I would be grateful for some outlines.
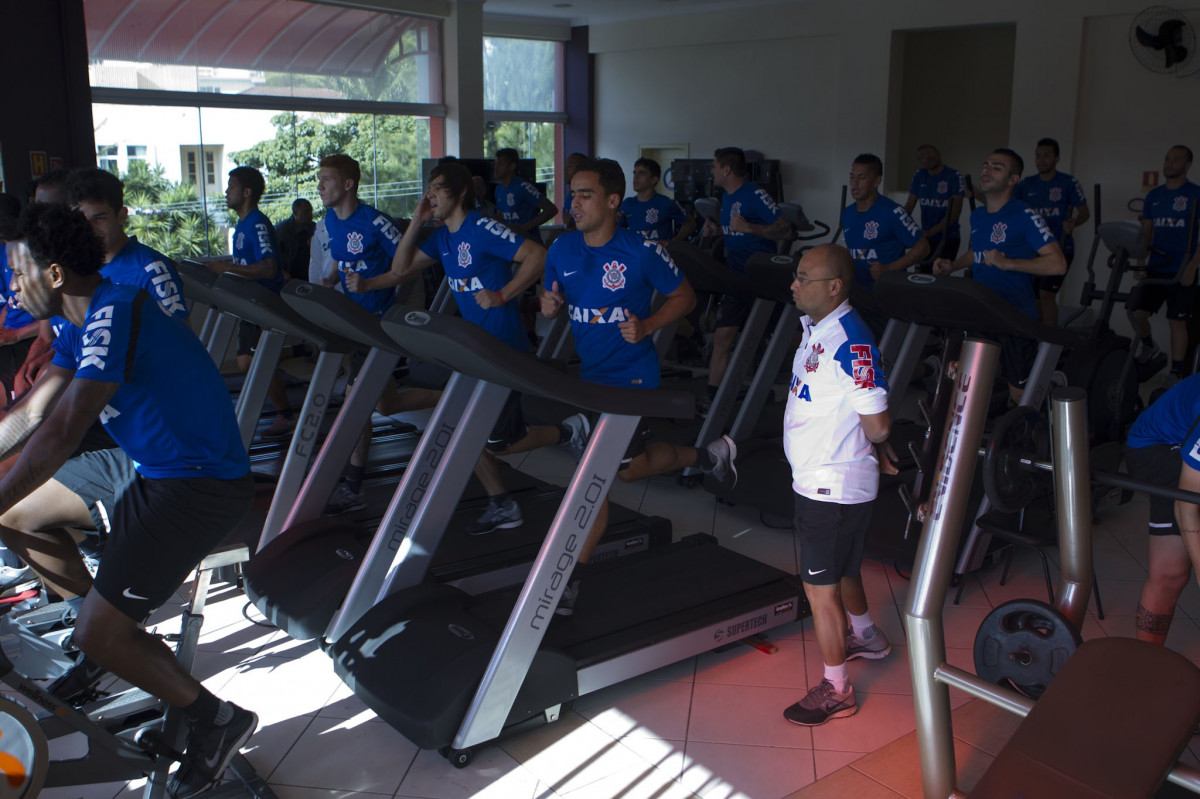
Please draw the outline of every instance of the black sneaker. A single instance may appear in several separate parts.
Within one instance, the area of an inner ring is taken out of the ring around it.
[[[105,695],[94,687],[106,671],[85,655],[82,655],[77,663],[64,674],[53,681],[47,688],[49,692],[64,703],[77,707],[93,702]]]
[[[839,693],[828,680],[823,679],[817,686],[810,690],[804,698],[786,709],[783,714],[787,721],[803,726],[818,726],[830,720],[854,715],[858,709],[853,685],[849,686],[846,693]]]
[[[168,794],[176,799],[188,799],[204,792],[216,785],[232,758],[249,739],[257,728],[258,718],[256,714],[234,705],[232,718],[227,724],[218,726],[210,725],[193,726],[188,736],[184,760],[169,782],[167,788]]]
[[[554,614],[561,616],[569,616],[573,615],[579,592],[580,580],[575,580],[570,582],[564,590]]]

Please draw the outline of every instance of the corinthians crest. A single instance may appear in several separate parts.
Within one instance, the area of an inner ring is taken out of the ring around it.
[[[466,241],[459,244],[457,252],[457,261],[459,266],[464,268],[470,266],[472,262],[472,258],[470,252],[470,245]]]
[[[865,223],[863,237],[868,240],[872,240],[876,238],[878,234],[879,223],[875,221],[869,221]]]
[[[357,255],[363,253],[363,237],[361,233],[357,232],[351,232],[347,234],[347,249],[349,253]]]
[[[604,287],[612,291],[616,291],[624,288],[626,284],[624,273],[626,266],[618,262],[614,261],[603,265],[604,273],[602,283]]]
[[[991,241],[996,244],[1000,244],[1006,242],[1006,235],[1007,225],[1003,222],[997,222],[994,227],[990,237]]]
[[[817,343],[811,348],[810,352],[805,361],[804,367],[806,372],[810,373],[816,371],[819,365],[819,355],[823,354],[824,350],[821,344]]]

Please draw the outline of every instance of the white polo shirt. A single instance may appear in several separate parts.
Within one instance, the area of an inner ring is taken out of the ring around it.
[[[874,447],[863,431],[859,417],[887,411],[887,384],[872,332],[847,300],[815,326],[807,315],[802,318],[804,334],[794,360],[784,419],[784,448],[792,469],[794,491],[812,500],[855,505],[875,499],[878,488],[878,463]]]

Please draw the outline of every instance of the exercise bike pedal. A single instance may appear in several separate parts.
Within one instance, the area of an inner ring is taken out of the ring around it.
[[[134,736],[134,742],[149,754],[155,757],[164,758],[175,761],[182,762],[184,758],[184,754],[168,743],[163,737],[160,730],[148,727],[143,727]]]

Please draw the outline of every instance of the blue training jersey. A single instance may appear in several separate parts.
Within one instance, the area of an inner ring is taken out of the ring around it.
[[[878,194],[871,206],[865,211],[859,211],[853,203],[844,208],[840,218],[846,245],[855,263],[855,279],[863,288],[871,289],[875,281],[870,272],[871,262],[890,263],[903,256],[906,250],[916,244],[923,237],[920,229],[903,207],[886,197]]]
[[[135,236],[131,236],[119,252],[99,270],[102,275],[118,285],[134,285],[142,288],[158,301],[168,315],[186,319],[190,313],[184,298],[181,280],[170,259],[150,247],[139,242]]]
[[[133,461],[139,474],[156,479],[191,477],[234,479],[246,475],[249,465],[226,386],[213,361],[185,321],[167,316],[150,295],[138,287],[118,285],[103,279],[92,296],[83,329],[65,323],[55,343],[53,364],[74,372],[75,378],[121,384],[99,417],[108,432]]]
[[[1170,388],[1156,401],[1139,415],[1130,430],[1126,444],[1133,449],[1156,445],[1179,446],[1182,460],[1194,469],[1200,470],[1200,423],[1200,377],[1199,373],[1186,378]]]
[[[275,270],[272,276],[257,280],[260,285],[277,293],[283,288],[284,281],[274,226],[263,212],[256,208],[239,221],[234,230],[232,257],[234,264],[244,266],[258,263],[267,258],[273,258],[275,262]]]
[[[1055,240],[1045,222],[1035,210],[1019,200],[1011,200],[994,214],[988,212],[985,205],[977,207],[971,216],[971,245],[974,257],[972,271],[974,279],[999,294],[1008,302],[1031,318],[1038,319],[1038,314],[1033,275],[1025,272],[999,269],[983,262],[984,253],[989,250],[999,250],[1004,256],[1014,259],[1031,259],[1037,256],[1037,250]]]
[[[13,277],[8,261],[6,244],[0,242],[0,276],[3,280],[3,286],[0,294],[4,299],[7,308],[3,328],[11,330],[19,329],[35,323],[37,320],[16,304],[15,295],[11,288]]]
[[[1071,235],[1063,236],[1063,226],[1074,208],[1087,205],[1086,196],[1079,181],[1067,173],[1057,172],[1053,177],[1047,180],[1038,175],[1032,175],[1020,181],[1014,190],[1013,197],[1026,203],[1036,210],[1046,223],[1055,239],[1059,241],[1065,254],[1074,253],[1074,241]]]
[[[746,263],[753,254],[759,252],[776,253],[777,247],[774,241],[756,235],[735,232],[730,229],[730,221],[733,215],[740,215],[752,224],[769,225],[779,218],[780,212],[773,198],[763,189],[747,180],[737,191],[725,194],[722,199],[721,224],[724,235],[724,244],[727,254],[727,265],[736,272],[744,273]]]
[[[331,210],[324,215],[330,244],[330,254],[337,267],[341,285],[347,296],[376,315],[381,315],[394,303],[395,289],[389,288],[360,293],[349,292],[346,288],[345,276],[348,271],[357,272],[362,279],[371,278],[388,272],[401,237],[400,231],[388,215],[360,201],[354,212],[343,221]]]
[[[519,351],[526,352],[530,349],[530,342],[519,314],[518,299],[514,298],[500,307],[482,309],[475,300],[474,294],[482,289],[498,292],[513,278],[512,262],[524,241],[503,224],[471,210],[457,231],[451,232],[446,225],[439,226],[432,235],[419,245],[421,252],[441,263],[461,314],[463,318],[481,327]]]
[[[922,230],[927,231],[944,220],[949,212],[953,197],[965,195],[963,176],[956,170],[944,165],[942,170],[935,175],[922,168],[915,173],[910,185],[909,193],[917,197]],[[947,230],[950,239],[959,239],[959,231],[956,223],[952,223]],[[931,248],[937,245],[944,238],[942,233],[930,237]]]
[[[656,193],[649,201],[643,202],[635,196],[624,198],[620,209],[622,227],[629,229],[649,240],[670,240],[687,219],[687,214],[677,202],[665,195]]]
[[[1200,198],[1200,186],[1188,180],[1180,188],[1172,190],[1164,186],[1156,187],[1147,194],[1140,219],[1152,221],[1153,228],[1151,248],[1162,253],[1152,253],[1148,261],[1148,267],[1160,276],[1174,275],[1195,251],[1200,220],[1193,224],[1193,216]]]
[[[657,388],[660,381],[658,358],[652,339],[647,336],[634,345],[626,342],[620,332],[619,323],[626,321],[631,313],[641,319],[649,317],[654,290],[665,296],[680,286],[683,278],[667,252],[661,245],[624,230],[617,230],[605,245],[595,248],[586,245],[583,234],[579,232],[564,233],[556,239],[547,253],[544,286],[549,290],[557,282],[565,299],[576,350],[581,360],[581,380],[620,387]]]
[[[537,215],[537,210],[543,198],[536,186],[523,178],[515,175],[508,184],[497,184],[494,195],[496,204],[506,225],[511,226],[528,223]]]

